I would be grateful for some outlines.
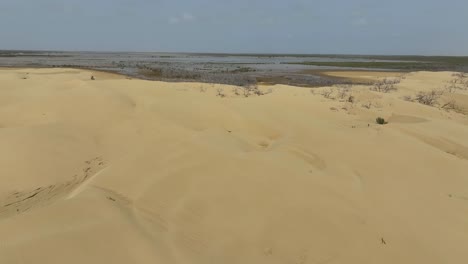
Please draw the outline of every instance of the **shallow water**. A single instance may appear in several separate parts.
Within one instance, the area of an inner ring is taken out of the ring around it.
[[[238,78],[261,78],[267,82],[297,85],[314,86],[318,84],[318,80],[324,79],[310,70],[339,69],[347,69],[342,67],[319,66],[295,64],[290,63],[319,62],[358,61],[362,62],[373,61],[387,61],[385,60],[371,60],[367,58],[352,58],[345,56],[329,55],[275,55],[253,54],[200,54],[176,53],[128,52],[70,52],[48,51],[0,51],[0,66],[13,67],[65,67],[88,68],[119,73],[134,77],[157,80],[168,80],[199,81],[204,78],[195,78],[189,77],[194,73],[198,75],[234,75]],[[175,79],[155,75],[150,70],[162,70],[171,72],[170,76],[179,75],[184,77]]]
[[[133,67],[139,65],[146,65],[150,66],[161,65],[170,65],[187,69],[203,67],[213,69],[224,68],[248,67],[263,70],[276,70],[283,71],[292,70],[334,68],[306,65],[292,65],[287,63],[316,62],[353,61],[360,61],[365,62],[371,60],[367,59],[353,59],[342,57],[317,57],[305,55],[252,55],[216,54],[163,53],[144,53],[140,52],[136,53],[116,52],[59,52],[55,51],[49,52],[28,52],[11,51],[9,52],[0,52],[0,66],[12,66],[16,67],[27,66],[65,66],[70,65],[83,67],[106,68]],[[386,61],[384,60],[372,60],[373,61]]]

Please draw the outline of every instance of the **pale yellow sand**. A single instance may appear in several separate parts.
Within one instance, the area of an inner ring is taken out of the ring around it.
[[[72,69],[2,69],[0,75],[0,263],[71,264],[185,263],[216,264],[276,263],[413,264],[468,263],[468,117],[462,113],[468,108],[468,93],[460,90],[451,95],[461,107],[457,113],[406,101],[401,98],[419,91],[442,87],[452,78],[450,73],[411,73],[400,83],[398,91],[386,94],[371,92],[364,86],[353,87],[354,104],[324,98],[318,88],[314,95],[309,89],[274,85],[272,93],[262,96],[236,97],[228,86],[182,83],[169,83],[129,80],[119,76]],[[390,123],[381,127],[374,123],[377,116],[385,117]],[[224,88],[226,98],[216,97],[216,88]],[[370,102],[370,109],[361,106]]]

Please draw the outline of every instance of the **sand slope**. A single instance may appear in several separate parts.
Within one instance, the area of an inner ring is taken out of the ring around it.
[[[403,96],[443,86],[452,78],[450,73],[411,73],[398,85],[399,91],[386,94],[368,91],[368,87],[353,87],[354,104],[322,97],[318,88],[314,94],[309,89],[275,85],[271,94],[246,98],[235,96],[228,86],[129,80],[119,76],[71,69],[2,69],[0,77],[0,263],[227,263],[393,263],[465,263],[468,258],[468,117],[463,114],[468,104],[468,92],[458,91],[451,95],[461,107],[457,113],[402,100]],[[385,117],[390,123],[382,127],[374,123],[377,116]],[[222,98],[216,96],[216,88],[222,88],[228,97]],[[370,109],[361,106],[370,102]]]

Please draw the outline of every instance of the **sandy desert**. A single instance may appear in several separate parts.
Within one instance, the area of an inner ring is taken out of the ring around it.
[[[397,79],[391,90],[383,92],[366,85],[308,88],[281,85],[259,86],[260,95],[243,93],[243,89],[232,86],[200,83],[170,83],[132,79],[118,75],[79,69],[16,69],[2,68],[0,76],[0,263],[97,264],[107,263],[226,264],[268,263],[315,264],[416,264],[466,263],[468,257],[468,81],[452,72],[421,72],[384,74],[386,78]],[[330,75],[383,81],[384,76],[370,72],[334,72]],[[376,124],[376,117],[383,117],[388,124]],[[424,101],[433,92],[434,98]]]

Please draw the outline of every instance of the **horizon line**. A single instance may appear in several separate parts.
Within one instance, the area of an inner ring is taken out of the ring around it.
[[[349,53],[287,53],[289,52],[281,53],[277,52],[273,53],[249,52],[200,52],[178,51],[122,51],[124,50],[116,51],[88,50],[62,50],[40,49],[33,49],[29,50],[25,49],[0,49],[0,52],[59,52],[82,53],[149,53],[174,54],[206,55],[228,55],[249,56],[253,56],[257,55],[264,56],[279,56],[283,55],[286,56],[367,56],[374,57],[378,56],[385,57],[468,57],[468,55],[435,55],[413,54],[371,54]]]

